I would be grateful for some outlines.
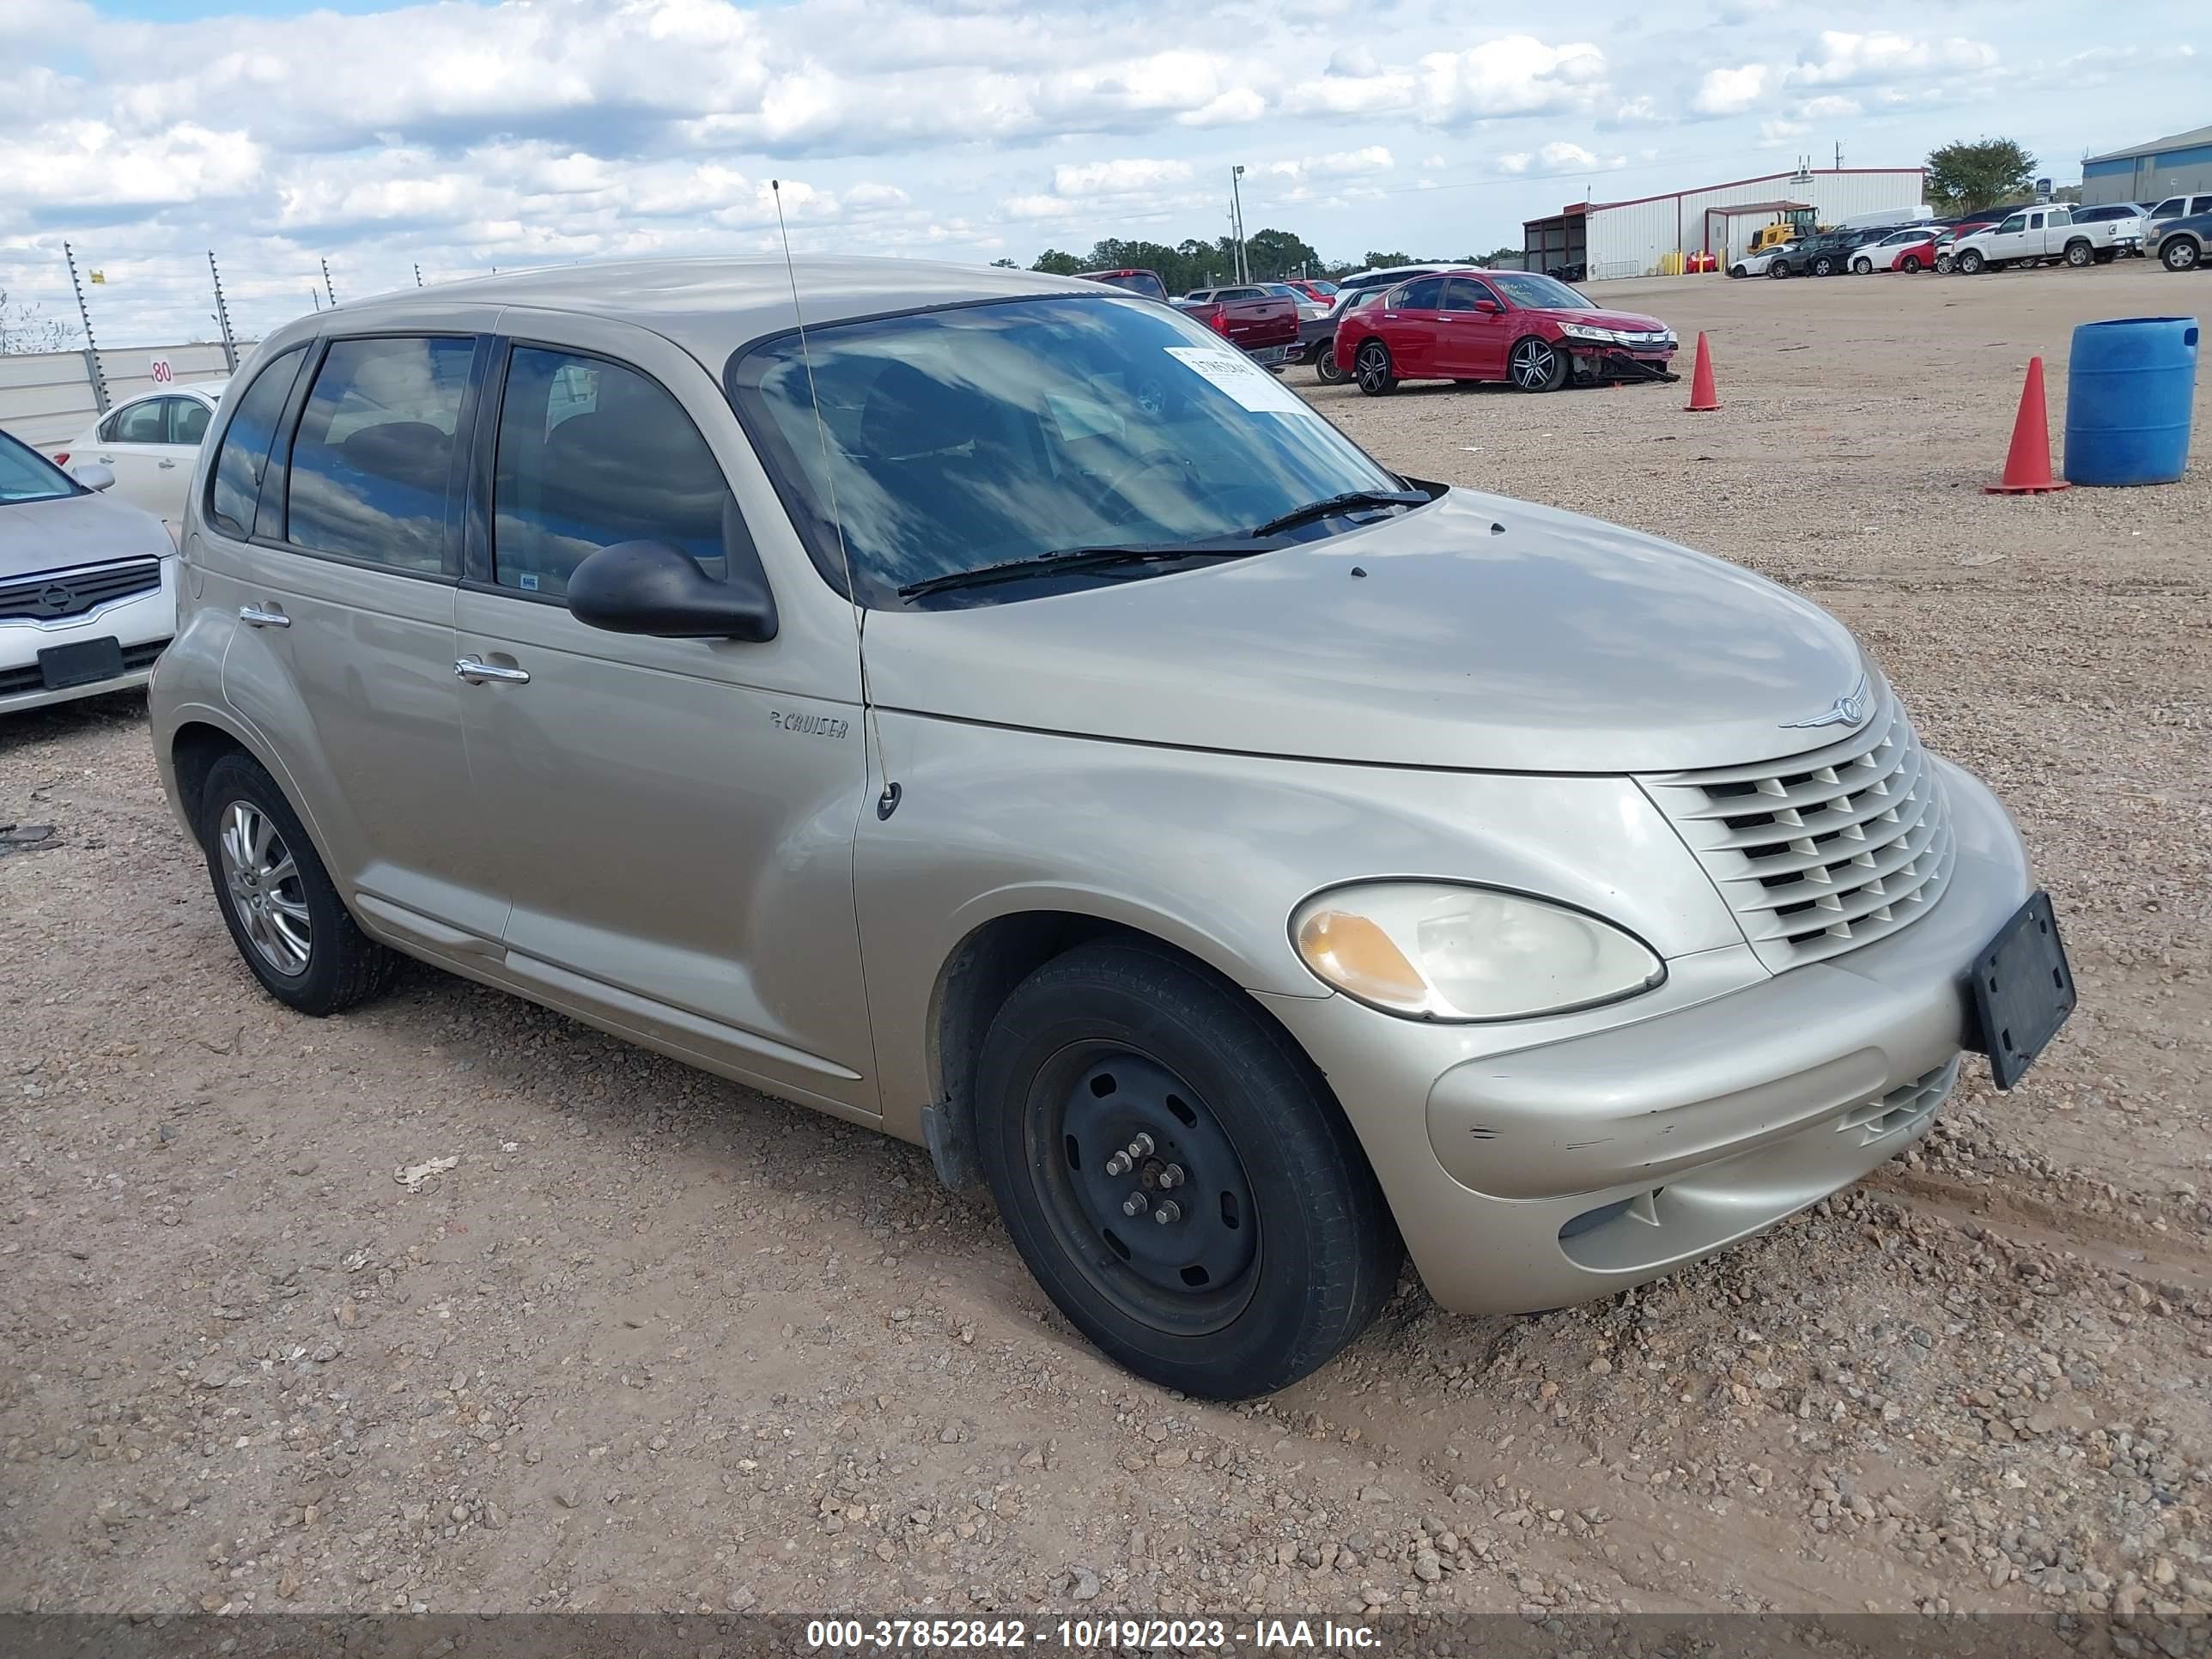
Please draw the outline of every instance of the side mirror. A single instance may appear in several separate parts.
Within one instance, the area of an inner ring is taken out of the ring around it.
[[[111,467],[100,462],[85,462],[68,469],[70,476],[81,485],[94,492],[108,490],[116,483],[116,477]]]
[[[767,641],[776,636],[778,615],[763,574],[749,557],[731,550],[732,579],[725,581],[710,579],[690,556],[672,544],[650,539],[616,544],[591,553],[570,574],[566,594],[568,608],[581,622],[609,631],[665,638]]]
[[[1503,308],[1499,302],[1492,299],[1484,298],[1476,300],[1474,308],[1478,313],[1498,314],[1501,313]]]

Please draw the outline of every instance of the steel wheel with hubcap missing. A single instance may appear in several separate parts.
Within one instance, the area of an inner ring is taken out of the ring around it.
[[[233,800],[223,808],[218,832],[219,856],[230,899],[250,944],[273,970],[289,978],[304,975],[312,959],[313,927],[297,864],[271,818],[249,801]]]
[[[1380,340],[1369,340],[1361,345],[1355,358],[1354,374],[1360,390],[1370,397],[1384,395],[1394,390],[1397,383],[1389,349]]]
[[[1111,1359],[1159,1384],[1209,1398],[1235,1398],[1281,1388],[1319,1366],[1364,1328],[1395,1287],[1402,1248],[1363,1150],[1322,1077],[1281,1028],[1234,985],[1155,940],[1111,935],[1079,945],[1041,965],[1007,995],[983,1040],[971,1092],[980,1161],[1017,1250],[1059,1310]]]
[[[1514,345],[1509,362],[1509,374],[1513,384],[1523,392],[1538,392],[1555,390],[1567,378],[1565,356],[1549,342],[1538,337],[1526,337]]]

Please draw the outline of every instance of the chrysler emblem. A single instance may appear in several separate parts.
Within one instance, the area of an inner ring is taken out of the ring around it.
[[[1781,723],[1783,729],[1801,729],[1841,726],[1856,726],[1864,720],[1868,712],[1869,682],[1863,673],[1852,690],[1838,699],[1825,712],[1810,719]]]

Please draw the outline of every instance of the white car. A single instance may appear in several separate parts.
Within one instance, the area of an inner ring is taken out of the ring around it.
[[[1932,246],[1939,234],[1937,228],[1925,224],[1900,228],[1856,251],[1851,258],[1851,270],[1859,274],[1903,270],[1914,272],[1934,266]]]
[[[109,468],[113,476],[115,497],[152,514],[173,529],[181,521],[199,447],[228,382],[226,379],[170,386],[117,406],[53,456],[57,463],[70,470],[90,462]]]
[[[175,632],[177,555],[169,532],[153,515],[102,495],[114,481],[103,464],[88,459],[74,477],[20,441],[0,432],[0,714],[146,684],[155,659]]]
[[[1733,278],[1748,277],[1766,275],[1777,256],[1795,249],[1795,241],[1771,246],[1759,252],[1741,255],[1730,262],[1727,268],[1727,275]]]

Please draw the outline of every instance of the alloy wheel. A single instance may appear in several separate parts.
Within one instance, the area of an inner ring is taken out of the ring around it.
[[[1511,375],[1516,385],[1527,391],[1537,391],[1549,387],[1557,374],[1557,354],[1549,343],[1540,339],[1523,339],[1514,349],[1510,365]]]
[[[313,953],[313,930],[300,870],[273,819],[250,801],[233,800],[224,809],[220,820],[218,850],[225,884],[235,914],[254,950],[273,970],[289,978],[306,973]]]
[[[1260,1231],[1250,1183],[1231,1137],[1198,1091],[1165,1063],[1118,1042],[1085,1042],[1064,1049],[1036,1079],[1029,1115],[1029,1156],[1050,1225],[1092,1286],[1128,1314],[1156,1329],[1199,1334],[1229,1323],[1249,1301],[1255,1275]]]
[[[1391,383],[1390,362],[1387,349],[1376,342],[1370,342],[1360,349],[1355,364],[1355,372],[1360,390],[1371,395],[1388,391]]]

